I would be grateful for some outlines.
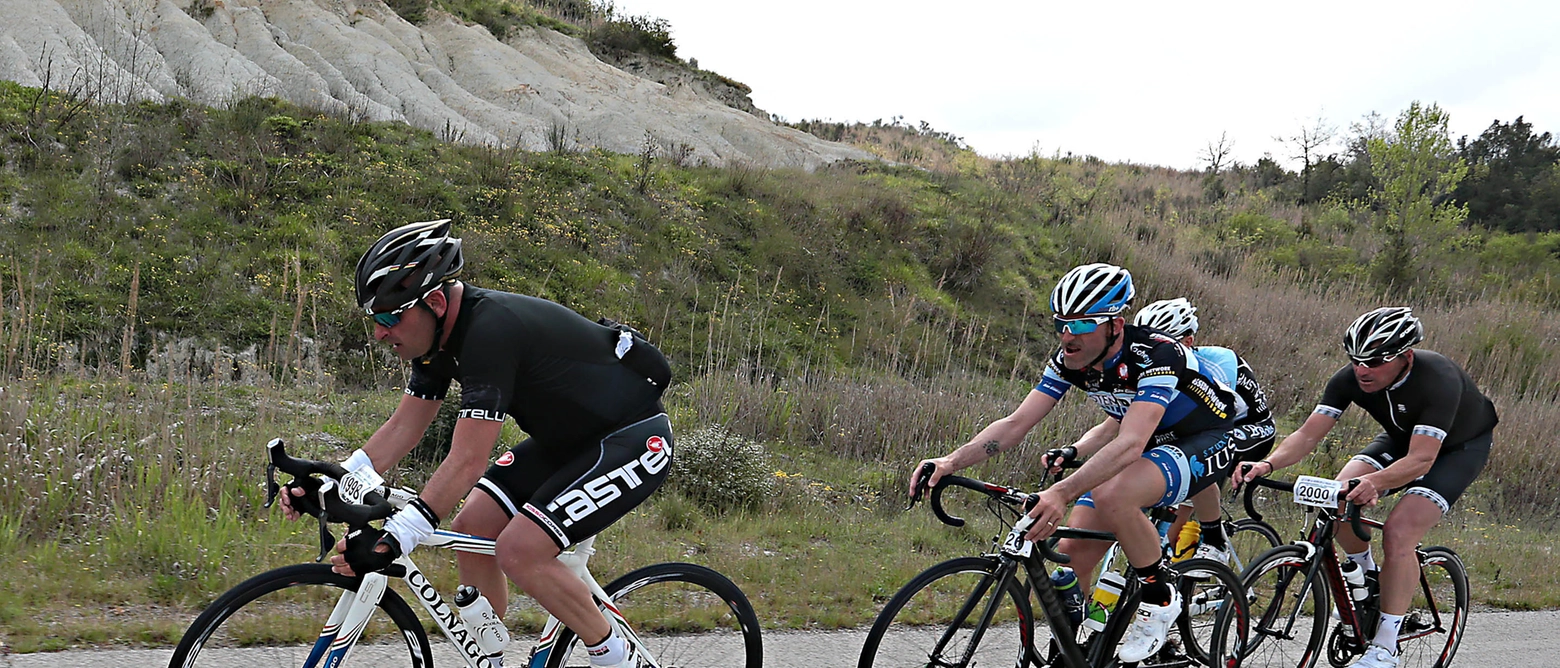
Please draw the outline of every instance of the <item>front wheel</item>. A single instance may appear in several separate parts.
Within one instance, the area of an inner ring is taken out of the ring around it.
[[[1429,547],[1420,551],[1421,578],[1399,632],[1400,666],[1404,668],[1446,668],[1452,661],[1464,632],[1468,616],[1469,598],[1469,585],[1465,567],[1456,553],[1446,547]]]
[[[345,593],[356,592],[362,580],[335,574],[327,564],[302,564],[273,570],[244,581],[218,598],[192,623],[176,647],[169,664],[170,668],[255,666],[269,668],[291,668],[322,664],[320,658],[332,649],[337,630],[326,623]],[[385,614],[374,614],[363,632],[351,646],[351,665],[426,667],[432,665],[432,648],[415,612],[395,592],[386,589],[377,607]]]
[[[665,668],[761,668],[763,653],[760,627],[755,612],[740,588],[718,572],[699,565],[683,563],[663,563],[640,568],[613,581],[603,588],[612,600],[603,612],[609,615],[618,614],[657,664]],[[549,668],[583,667],[588,665],[588,657],[578,637],[566,627],[562,627],[559,636],[545,665]]]
[[[1018,582],[1011,564],[1004,570],[996,557],[963,557],[936,564],[914,578],[890,599],[875,621],[865,641],[858,668],[1009,666],[1022,665],[1027,652],[1035,646],[1035,626],[1026,587]],[[989,623],[980,622],[991,611]]]
[[[1301,545],[1285,545],[1271,550],[1248,565],[1243,575],[1244,586],[1251,601],[1252,630],[1244,653],[1248,665],[1282,668],[1310,668],[1316,665],[1321,653],[1332,606],[1327,579],[1320,572],[1309,578],[1313,556]]]

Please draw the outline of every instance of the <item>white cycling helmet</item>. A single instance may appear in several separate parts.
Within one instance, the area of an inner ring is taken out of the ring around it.
[[[1051,306],[1056,318],[1065,320],[1095,316],[1118,316],[1129,307],[1135,293],[1130,273],[1123,268],[1111,264],[1095,263],[1076,267],[1068,272],[1054,288],[1051,297]]]
[[[1140,309],[1134,317],[1134,325],[1158,329],[1178,339],[1197,334],[1199,322],[1195,314],[1196,308],[1185,298],[1174,299],[1156,301]]]
[[[1361,361],[1376,358],[1391,358],[1396,357],[1424,339],[1423,325],[1408,307],[1382,307],[1359,316],[1348,328],[1343,338],[1345,352],[1352,360]]]

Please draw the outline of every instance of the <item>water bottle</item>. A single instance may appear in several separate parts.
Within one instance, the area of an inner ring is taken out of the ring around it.
[[[1118,602],[1123,588],[1126,584],[1125,579],[1119,572],[1106,572],[1101,577],[1093,593],[1092,599],[1088,606],[1086,615],[1082,625],[1086,628],[1099,632],[1103,631],[1107,618]]]
[[[457,590],[454,601],[461,617],[481,650],[489,659],[496,668],[502,665],[503,651],[510,641],[510,635],[501,618],[496,614],[487,598],[475,586],[461,585]]]
[[[1341,566],[1342,574],[1348,585],[1351,597],[1357,604],[1368,597],[1369,593],[1366,583],[1365,571],[1353,560],[1345,560]]]
[[[1084,618],[1084,602],[1082,592],[1073,569],[1066,567],[1060,567],[1051,574],[1052,583],[1062,601],[1063,607],[1073,627],[1077,628]]]
[[[1188,519],[1183,525],[1176,539],[1172,558],[1172,562],[1179,562],[1191,558],[1195,553],[1201,539],[1201,524],[1195,519]]]

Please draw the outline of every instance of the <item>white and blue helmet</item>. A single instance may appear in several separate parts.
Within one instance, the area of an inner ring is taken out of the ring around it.
[[[1067,319],[1104,316],[1119,317],[1130,305],[1135,293],[1130,273],[1123,268],[1105,263],[1095,263],[1076,267],[1068,272],[1054,288],[1051,297],[1051,307],[1057,319]]]
[[[1134,317],[1134,324],[1160,330],[1177,339],[1193,335],[1198,331],[1199,322],[1195,314],[1196,308],[1185,298],[1156,301],[1140,309]]]

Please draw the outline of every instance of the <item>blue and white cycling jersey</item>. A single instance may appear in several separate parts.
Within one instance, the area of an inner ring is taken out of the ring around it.
[[[1078,386],[1109,415],[1119,421],[1132,402],[1149,401],[1166,407],[1155,434],[1188,435],[1212,429],[1227,429],[1233,424],[1239,404],[1231,385],[1217,380],[1224,370],[1213,371],[1222,364],[1206,362],[1186,347],[1156,330],[1129,325],[1124,328],[1121,351],[1106,361],[1103,372],[1092,370],[1074,371],[1065,367],[1060,349],[1053,355],[1036,390],[1059,400],[1072,386]],[[1235,378],[1234,366],[1226,377]]]
[[[1249,411],[1248,402],[1237,389],[1241,360],[1236,353],[1227,348],[1216,346],[1202,346],[1191,349],[1199,361],[1201,370],[1215,380],[1233,391],[1235,398],[1234,420],[1238,423],[1247,417]]]

